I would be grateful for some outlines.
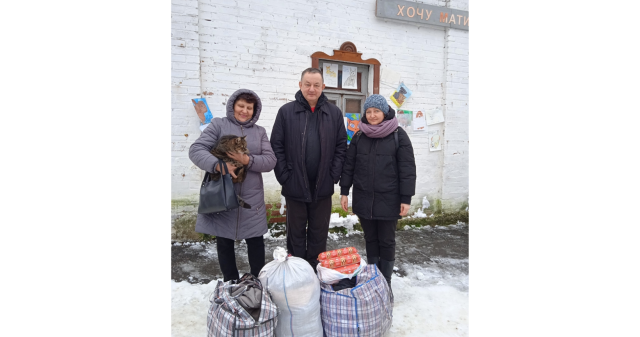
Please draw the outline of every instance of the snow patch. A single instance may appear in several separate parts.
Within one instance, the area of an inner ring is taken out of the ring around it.
[[[338,240],[339,238],[340,240],[340,235],[337,233],[328,233],[328,239],[330,239],[334,241]]]
[[[412,218],[426,218],[427,216],[422,210],[420,207],[412,216],[409,217]]]
[[[349,232],[349,230],[353,230],[353,225],[359,222],[358,217],[355,215],[348,215],[345,217],[340,217],[340,213],[332,213],[330,217],[330,221],[329,228],[340,227],[345,227]]]
[[[392,327],[385,336],[404,336],[408,337],[419,336],[468,336],[468,287],[463,291],[456,285],[462,282],[468,282],[468,276],[461,272],[453,272],[445,267],[462,263],[468,263],[468,259],[460,260],[442,258],[431,266],[426,267],[412,264],[403,264],[402,269],[408,272],[405,277],[394,276],[392,280],[392,287],[395,300]],[[213,281],[208,284],[190,284],[186,282],[176,282],[171,280],[172,296],[172,337],[203,337],[207,336],[206,317],[210,303],[208,298],[215,288],[217,281]]]
[[[422,208],[419,208],[413,215],[408,217],[409,218],[424,218],[433,216],[433,214],[432,214],[429,216],[425,215],[427,214],[423,211],[429,207],[430,207],[430,204],[426,197],[427,196],[424,196],[422,202]]]
[[[428,201],[426,196],[424,196],[422,201],[422,205],[423,207],[421,208],[425,209],[429,207],[430,207],[430,205],[429,201]]]
[[[186,281],[180,282],[176,282],[171,280],[171,316],[172,336],[175,337],[207,336],[207,328],[206,323],[207,317],[207,313],[210,304],[208,296],[214,291],[217,281],[213,281],[208,284],[190,284]]]
[[[283,215],[284,215],[285,210],[286,200],[284,196],[281,196],[281,207],[279,211],[280,214]]]
[[[273,235],[273,229],[268,229],[267,233],[263,235],[263,237],[264,239],[280,241],[282,240],[286,240],[286,235],[282,235],[277,237]]]

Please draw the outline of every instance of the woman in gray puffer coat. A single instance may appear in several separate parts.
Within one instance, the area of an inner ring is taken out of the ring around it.
[[[194,164],[204,171],[210,172],[219,171],[218,159],[210,153],[220,137],[226,135],[245,136],[250,154],[228,154],[247,167],[247,175],[243,182],[234,184],[235,192],[252,208],[248,209],[241,207],[225,212],[206,214],[198,214],[195,228],[197,232],[216,236],[219,263],[225,281],[239,279],[239,273],[235,262],[234,241],[244,239],[247,244],[251,273],[257,277],[265,262],[265,252],[263,236],[268,230],[265,206],[262,173],[271,171],[276,163],[276,158],[272,149],[264,128],[257,125],[262,106],[261,101],[255,92],[245,89],[240,89],[231,95],[226,105],[226,117],[213,119],[200,136],[190,147],[189,157]],[[230,172],[236,168],[228,164]]]

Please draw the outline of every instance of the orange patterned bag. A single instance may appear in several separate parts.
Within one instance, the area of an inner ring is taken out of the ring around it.
[[[354,247],[345,247],[347,248],[343,248],[325,252],[319,254],[318,259],[320,261],[321,261],[332,258],[340,257],[346,255],[350,255],[354,254],[358,252],[356,248]]]
[[[350,265],[355,264],[359,264],[361,259],[360,254],[354,253],[356,254],[347,255],[335,258],[327,259],[320,261],[322,267],[333,269]]]

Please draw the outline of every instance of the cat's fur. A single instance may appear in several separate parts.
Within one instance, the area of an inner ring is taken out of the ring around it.
[[[233,135],[225,135],[220,138],[214,148],[212,148],[211,152],[214,156],[228,164],[231,164],[237,167],[234,172],[237,177],[232,179],[234,183],[245,181],[246,173],[246,168],[239,162],[229,157],[226,153],[243,153],[248,155],[249,151],[247,147],[246,136],[240,137]],[[213,177],[217,179],[216,175]]]
[[[248,155],[250,153],[247,146],[246,136],[239,137],[234,135],[225,135],[220,138],[215,146],[210,151],[214,156],[228,164],[231,164],[237,167],[234,172],[237,178],[231,178],[234,183],[242,182],[246,177],[247,171],[245,166],[239,162],[229,157],[226,153],[243,153]],[[238,199],[241,207],[250,209],[251,205],[247,204],[238,195]],[[221,172],[213,172],[212,179],[217,181],[221,176]],[[222,164],[219,170],[223,170]]]

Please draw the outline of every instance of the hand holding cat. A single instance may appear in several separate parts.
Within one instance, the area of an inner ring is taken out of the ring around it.
[[[237,153],[227,152],[228,157],[229,157],[241,163],[246,166],[247,165],[248,165],[250,160],[249,156],[244,153]]]

